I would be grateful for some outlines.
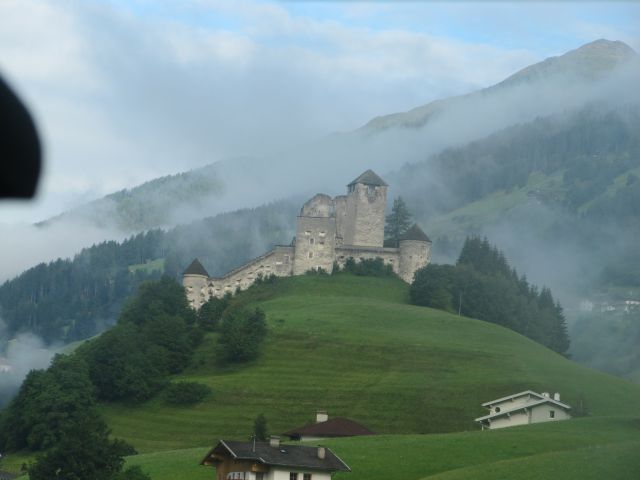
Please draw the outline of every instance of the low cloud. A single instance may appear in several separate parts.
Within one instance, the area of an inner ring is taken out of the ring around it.
[[[4,358],[0,358],[0,407],[6,404],[17,392],[25,377],[31,370],[38,369],[43,369],[48,367],[53,357],[60,349],[53,347],[46,347],[40,338],[32,334],[25,333],[19,335],[15,338],[8,341],[4,346]],[[0,340],[5,336],[0,332]],[[0,320],[0,327],[3,321]]]

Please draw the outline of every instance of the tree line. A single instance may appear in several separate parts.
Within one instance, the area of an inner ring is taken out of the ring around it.
[[[486,238],[469,237],[465,242],[459,257],[455,265],[443,265],[431,264],[417,271],[410,289],[410,298],[412,303],[448,311],[502,325],[526,336],[561,354],[566,354],[569,348],[569,338],[562,307],[553,297],[550,289],[544,287],[540,289],[528,282],[525,276],[518,276],[516,270],[510,267],[503,253],[489,243]]]

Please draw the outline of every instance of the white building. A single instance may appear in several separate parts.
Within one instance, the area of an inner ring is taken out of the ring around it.
[[[564,420],[571,418],[569,411],[571,407],[561,402],[559,393],[554,393],[553,398],[546,392],[541,394],[528,390],[519,393],[487,402],[481,405],[489,410],[490,414],[474,419],[484,428],[494,429],[527,424]]]
[[[336,455],[329,448],[294,445],[281,445],[278,437],[272,437],[269,442],[245,442],[220,440],[218,444],[210,450],[200,464],[216,467],[216,480],[331,480],[332,472],[341,471],[347,472],[351,469]]]

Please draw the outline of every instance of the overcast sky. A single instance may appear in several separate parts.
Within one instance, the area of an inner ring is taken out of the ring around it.
[[[80,1],[0,0],[0,72],[24,99],[34,115],[44,143],[46,167],[37,201],[28,203],[0,202],[0,224],[37,221],[103,195],[165,174],[176,173],[234,155],[260,155],[337,131],[355,129],[374,116],[408,109],[442,97],[464,93],[496,83],[524,66],[562,53],[599,38],[622,40],[640,52],[640,3],[416,2],[271,2],[188,0],[162,1],[148,0]]]

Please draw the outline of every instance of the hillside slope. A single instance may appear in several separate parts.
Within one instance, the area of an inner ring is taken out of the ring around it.
[[[562,392],[564,402],[574,403],[580,394],[584,395],[594,415],[640,416],[640,386],[582,367],[513,332],[492,324],[406,304],[407,286],[399,280],[338,275],[326,277],[292,277],[278,282],[273,286],[263,285],[241,295],[240,301],[257,304],[267,312],[269,335],[263,356],[253,364],[232,369],[216,368],[212,349],[216,338],[211,337],[198,349],[193,370],[181,377],[211,385],[214,394],[212,398],[193,408],[169,408],[157,400],[138,407],[110,405],[103,408],[115,435],[129,441],[141,452],[204,446],[222,437],[247,438],[257,413],[265,413],[272,433],[282,432],[307,422],[316,409],[325,408],[332,415],[346,416],[359,421],[380,434],[431,433],[478,429],[472,420],[484,413],[480,404],[487,400],[525,389]]]

